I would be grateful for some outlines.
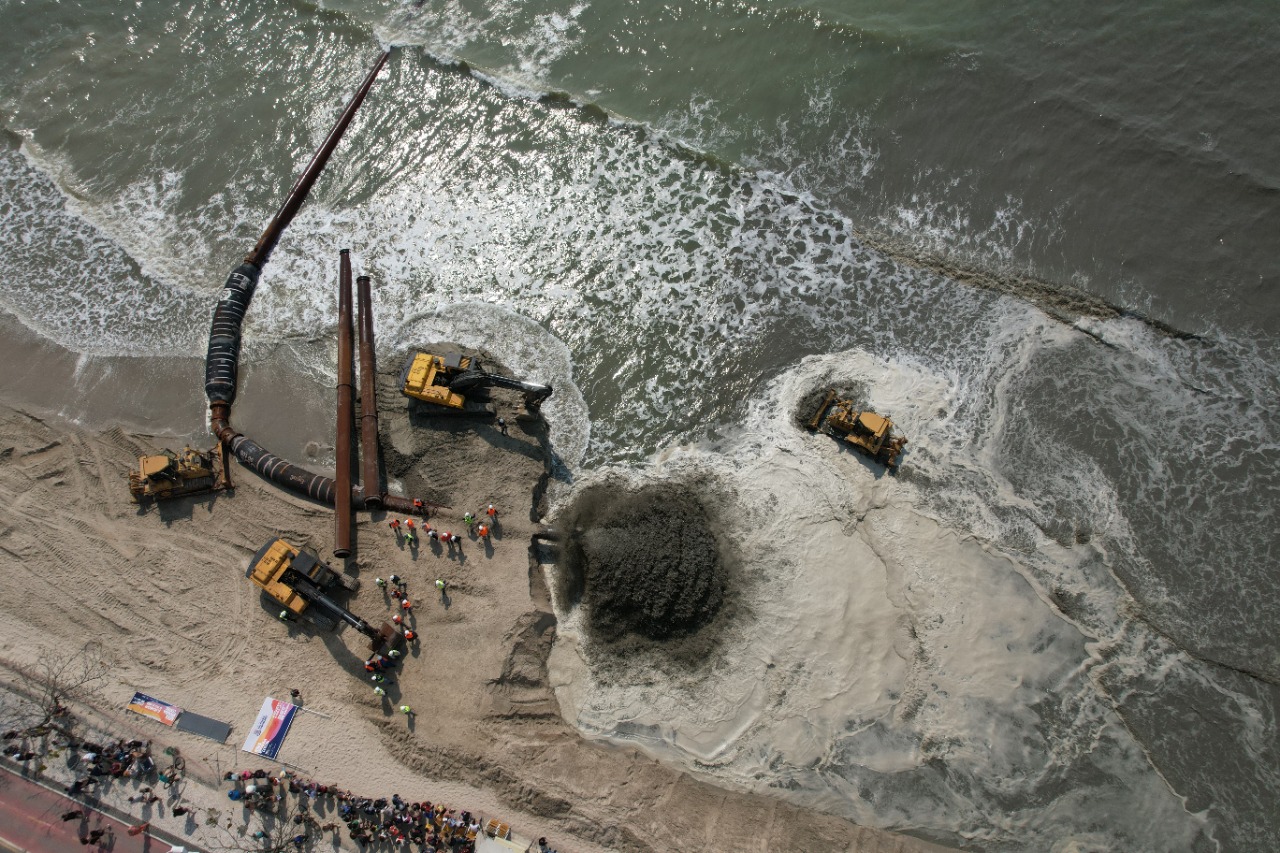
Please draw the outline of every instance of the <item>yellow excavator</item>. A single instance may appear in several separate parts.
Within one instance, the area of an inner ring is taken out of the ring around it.
[[[138,468],[129,474],[129,488],[133,502],[145,505],[148,501],[161,500],[224,490],[230,486],[221,446],[220,442],[207,452],[200,452],[187,445],[179,454],[167,449],[161,454],[138,457]]]
[[[838,438],[842,438],[857,450],[885,465],[891,471],[896,470],[903,448],[908,442],[907,438],[893,433],[894,424],[890,418],[871,411],[857,409],[853,400],[837,399],[837,392],[830,388],[807,425],[810,430],[821,431]]]
[[[520,380],[483,370],[476,359],[456,353],[438,354],[418,351],[408,359],[400,372],[399,387],[404,395],[429,405],[432,413],[483,417],[495,415],[493,407],[468,395],[487,387],[500,387],[520,391],[524,396],[524,406],[530,414],[537,415],[542,402],[552,394],[553,387]]]
[[[358,580],[334,569],[309,550],[296,547],[278,537],[268,542],[255,553],[246,571],[246,576],[271,600],[282,607],[281,618],[290,621],[301,617],[323,630],[334,630],[339,622],[347,624],[371,639],[371,649],[377,652],[388,645],[395,645],[400,635],[389,623],[378,630],[334,601],[330,594],[338,589],[353,594],[358,588]]]

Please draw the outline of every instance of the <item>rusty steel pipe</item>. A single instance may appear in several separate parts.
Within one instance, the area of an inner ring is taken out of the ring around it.
[[[337,410],[335,464],[335,538],[334,557],[344,558],[351,554],[352,512],[352,431],[354,419],[352,302],[352,271],[349,250],[344,248],[340,252],[340,266],[338,304],[338,333]]]
[[[244,260],[261,270],[286,228],[299,210],[365,98],[390,54],[390,50],[383,52],[347,105],[332,129],[290,191],[280,209],[264,231],[252,252]]]
[[[361,411],[361,460],[363,468],[362,481],[365,504],[370,508],[381,506],[383,493],[380,482],[379,467],[378,423],[376,397],[376,369],[374,357],[374,348],[370,277],[362,275],[357,278]]]

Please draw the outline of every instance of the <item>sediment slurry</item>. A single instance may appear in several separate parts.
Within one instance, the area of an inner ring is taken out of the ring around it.
[[[566,602],[579,603],[587,610],[587,625],[593,641],[613,645],[628,639],[661,643],[695,636],[715,621],[729,593],[731,557],[723,553],[713,518],[693,484],[666,483],[632,487],[615,482],[587,487],[558,522],[565,528],[564,558],[560,569]]]

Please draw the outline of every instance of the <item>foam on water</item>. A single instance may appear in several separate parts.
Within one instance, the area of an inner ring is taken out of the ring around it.
[[[77,352],[103,355],[192,354],[201,346],[196,327],[206,321],[207,309],[204,298],[160,286],[154,279],[140,274],[135,259],[90,222],[63,196],[58,187],[17,150],[0,149],[0,206],[5,220],[4,243],[9,283],[0,296],[0,304],[32,330]],[[46,169],[57,170],[47,161],[33,161]]]
[[[1041,590],[1040,570],[1023,562],[1017,550],[941,521],[911,477],[884,477],[876,466],[825,436],[807,434],[793,423],[801,396],[828,382],[854,382],[866,388],[868,405],[891,414],[911,440],[904,465],[934,474],[957,453],[948,447],[955,422],[937,414],[955,409],[964,389],[918,362],[881,360],[856,351],[808,360],[770,385],[751,409],[740,432],[713,444],[672,448],[631,473],[637,480],[687,479],[711,473],[735,495],[730,534],[745,556],[743,605],[721,658],[697,673],[653,672],[654,661],[640,657],[631,671],[597,678],[574,611],[565,613],[551,668],[564,715],[585,732],[641,746],[652,754],[735,784],[764,788],[874,826],[904,829],[945,841],[970,840],[995,851],[1100,842],[1127,850],[1192,849],[1207,824],[1170,791],[1090,676],[1092,642]],[[1036,556],[1088,586],[1078,567],[1097,557],[1093,546],[1059,547],[1042,540]]]

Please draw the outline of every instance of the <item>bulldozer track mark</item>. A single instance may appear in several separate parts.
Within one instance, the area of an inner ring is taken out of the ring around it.
[[[28,458],[46,453],[62,446],[62,442],[55,440],[40,447],[25,451],[20,454],[23,458]]]

